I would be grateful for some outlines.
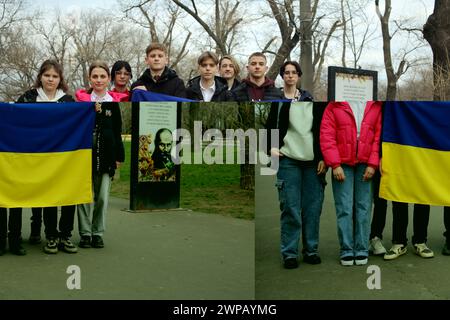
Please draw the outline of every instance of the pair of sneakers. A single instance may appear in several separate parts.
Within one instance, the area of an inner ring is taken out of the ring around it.
[[[98,248],[102,248],[104,247],[104,243],[102,237],[99,235],[93,235],[92,237],[87,235],[82,235],[80,240],[79,247],[84,248],[91,248],[89,247]]]
[[[407,252],[407,249],[405,245],[401,244],[394,244],[390,250],[384,255],[384,260],[392,260],[397,258],[403,255]],[[425,243],[420,243],[418,244],[414,244],[415,252],[417,255],[423,258],[433,258],[434,256],[434,252],[430,249],[429,249]]]
[[[319,255],[317,254],[310,255],[304,254],[303,259],[304,262],[313,265],[319,264],[321,263],[321,259]],[[287,269],[294,269],[298,267],[298,262],[297,258],[292,257],[284,259],[284,268]]]
[[[351,266],[355,264],[356,265],[366,265],[368,262],[368,257],[366,256],[355,256],[357,257],[349,256],[345,256],[340,259],[340,262],[342,266]]]
[[[50,238],[48,239],[46,244],[43,249],[45,253],[50,254],[54,254],[58,253],[59,250],[69,253],[76,253],[77,249],[75,245],[73,244],[69,238],[65,238],[61,237],[62,238]]]

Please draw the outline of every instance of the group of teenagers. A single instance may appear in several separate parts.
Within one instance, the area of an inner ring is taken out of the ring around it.
[[[287,61],[281,66],[279,74],[284,82],[283,88],[277,88],[273,80],[267,77],[267,59],[263,53],[257,52],[250,55],[247,62],[247,78],[239,79],[240,66],[232,56],[226,55],[220,58],[210,50],[201,54],[197,60],[199,76],[188,81],[186,86],[174,70],[168,67],[168,51],[163,44],[153,43],[147,47],[145,61],[148,67],[130,87],[132,72],[129,62],[117,60],[109,70],[107,63],[96,61],[90,65],[88,73],[90,88],[75,91],[75,99],[67,93],[68,87],[64,80],[62,66],[54,60],[47,60],[42,64],[33,88],[20,96],[17,102],[95,102],[96,118],[93,133],[93,203],[62,207],[58,225],[58,207],[32,208],[30,243],[37,244],[41,242],[41,226],[44,221],[46,242],[43,252],[56,253],[60,250],[76,254],[77,248],[71,241],[75,212],[77,210],[80,239],[79,248],[104,248],[103,236],[111,181],[116,170],[125,159],[121,133],[122,122],[118,102],[130,101],[134,90],[143,90],[198,101],[292,101],[288,103],[272,104],[265,127],[279,130],[278,148],[269,148],[270,155],[278,158],[277,186],[281,211],[281,253],[285,269],[298,268],[300,241],[302,245],[303,262],[314,264],[322,263],[318,251],[320,218],[324,196],[325,175],[329,167],[332,171],[332,185],[336,211],[341,264],[345,266],[367,264],[369,252],[383,256],[388,261],[407,253],[408,204],[393,202],[393,247],[387,251],[381,241],[386,219],[387,201],[378,197],[379,180],[382,173],[381,157],[382,103],[378,101],[362,102],[358,101],[319,103],[298,103],[314,101],[312,95],[298,86],[302,73],[299,62]],[[22,208],[10,208],[8,222],[7,209],[0,207],[0,255],[5,254],[7,237],[10,252],[17,255],[26,255],[21,238]],[[417,204],[414,207],[414,233],[412,240],[416,254],[425,258],[433,257],[433,251],[426,246],[430,206]],[[443,209],[446,241],[442,253],[450,256],[450,207]],[[370,225],[373,202],[374,206],[372,225]],[[101,102],[111,102],[102,106]]]
[[[93,134],[92,171],[93,192],[94,196],[93,203],[65,206],[61,206],[58,223],[58,207],[32,208],[30,244],[42,243],[41,232],[43,222],[46,241],[43,251],[49,254],[55,254],[60,250],[70,253],[77,253],[77,247],[71,240],[74,224],[75,215],[77,211],[80,240],[78,246],[82,248],[104,248],[105,217],[107,212],[110,186],[115,171],[125,159],[123,143],[121,138],[122,124],[119,102],[131,101],[134,90],[144,90],[171,96],[206,102],[213,101],[263,101],[290,99],[294,101],[312,98],[309,93],[297,88],[297,80],[301,74],[300,65],[294,61],[288,61],[281,67],[280,74],[286,83],[283,88],[276,88],[274,81],[265,76],[268,69],[266,56],[258,51],[249,56],[247,68],[248,74],[247,78],[239,80],[240,68],[233,56],[225,55],[219,59],[215,53],[208,51],[201,54],[198,59],[198,76],[188,81],[186,86],[174,70],[168,67],[168,52],[166,47],[159,43],[151,43],[146,50],[145,61],[148,67],[138,79],[130,85],[132,77],[131,65],[125,61],[116,61],[110,70],[106,62],[96,61],[89,66],[88,75],[90,88],[77,90],[73,96],[68,93],[68,86],[64,79],[62,66],[56,60],[46,60],[41,66],[34,85],[17,99],[17,103],[56,102],[95,102],[96,119]],[[25,255],[26,251],[22,245],[22,208],[9,208],[0,208],[0,255],[5,254],[7,242],[10,252],[17,255]]]
[[[392,247],[387,251],[382,242],[387,210],[387,200],[379,197],[380,180],[383,173],[381,143],[383,105],[382,101],[331,101],[316,103],[305,103],[295,102],[279,104],[272,104],[266,125],[268,129],[279,129],[279,139],[277,148],[269,142],[268,152],[271,157],[277,157],[279,165],[276,186],[278,191],[281,214],[281,253],[284,269],[296,269],[299,264],[299,245],[302,245],[303,262],[310,264],[321,264],[321,259],[318,252],[319,242],[319,226],[326,183],[325,175],[329,167],[332,172],[332,186],[337,222],[337,232],[340,246],[339,259],[342,266],[367,265],[369,254],[384,256],[384,260],[393,260],[407,253],[408,203],[392,202],[393,221],[392,228]],[[435,253],[426,245],[430,210],[430,205],[414,204],[412,242],[415,253],[422,258],[433,258]],[[444,207],[444,235],[446,239],[442,251],[442,255],[450,255],[450,207]],[[298,101],[312,101],[312,96],[308,96]]]

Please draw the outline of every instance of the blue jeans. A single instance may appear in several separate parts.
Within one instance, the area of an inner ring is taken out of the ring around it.
[[[363,181],[363,177],[367,164],[358,164],[355,166],[342,165],[346,179],[342,182],[338,182],[333,176],[332,184],[336,210],[338,236],[340,244],[340,257],[355,256],[368,256],[369,239],[370,231],[370,219],[372,203],[372,181]]]
[[[279,169],[277,175],[277,186],[279,194],[279,198],[281,214],[281,253],[283,258],[298,258],[298,248],[301,233],[303,229],[303,243],[306,255],[313,255],[318,253],[319,231],[320,218],[324,196],[324,185],[321,180],[316,171],[316,167],[309,167],[301,166],[302,162],[285,156],[280,158]]]

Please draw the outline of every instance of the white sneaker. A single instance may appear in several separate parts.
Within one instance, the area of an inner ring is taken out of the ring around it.
[[[384,255],[384,260],[391,260],[395,259],[404,254],[407,252],[407,249],[404,245],[400,244],[394,244],[390,250]]]
[[[386,253],[386,250],[382,243],[381,239],[377,237],[374,237],[374,238],[370,240],[370,243],[369,252],[373,254],[374,255],[382,255]]]
[[[414,245],[416,252],[416,254],[424,258],[433,258],[434,256],[434,254],[432,250],[427,247],[425,243],[419,243],[421,244],[416,244]]]
[[[358,265],[366,265],[368,263],[368,259],[367,257],[359,256],[361,257],[356,257],[355,260],[355,264]]]

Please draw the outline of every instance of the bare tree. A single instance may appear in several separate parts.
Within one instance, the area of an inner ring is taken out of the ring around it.
[[[281,38],[281,42],[275,50],[270,50],[272,43],[275,43],[274,38],[270,39],[263,50],[268,53],[274,54],[275,58],[267,74],[269,78],[275,79],[283,62],[287,59],[300,42],[300,61],[303,72],[302,81],[302,87],[312,92],[316,89],[320,80],[328,46],[334,32],[343,25],[338,17],[328,28],[320,24],[325,15],[317,17],[319,0],[286,0],[282,1],[278,0],[267,0],[271,10],[271,14],[277,23]]]
[[[51,57],[52,57],[62,64],[64,63],[69,46],[69,41],[72,35],[67,23],[64,22],[60,11],[57,11],[54,17],[55,23],[51,24],[44,20],[32,20],[30,23],[35,32],[43,38],[44,42],[45,49],[49,52]]]
[[[212,39],[215,45],[215,52],[219,55],[229,54],[234,46],[238,27],[243,21],[242,16],[238,9],[240,4],[240,1],[224,0],[226,1],[215,0],[213,1],[214,5],[214,16],[212,23],[208,23],[203,17],[204,13],[199,11],[195,0],[191,0],[191,7],[178,0],[171,0],[195,19]]]
[[[9,31],[13,34],[9,38],[10,43],[3,53],[0,66],[0,96],[3,101],[16,101],[18,97],[34,83],[36,73],[42,58],[42,52],[29,40],[26,28],[15,28]]]
[[[0,0],[0,54],[4,50],[7,45],[8,34],[10,34],[10,30],[20,22],[22,21],[26,21],[27,17],[23,14],[23,10],[26,4],[26,2],[22,0],[13,1],[7,0]]]
[[[376,28],[370,29],[373,25],[372,21],[369,21],[369,18],[365,12],[365,7],[371,1],[369,0],[355,1],[341,0],[341,11],[343,27],[342,28],[342,56],[341,58],[343,67],[347,67],[347,47],[351,55],[351,67],[358,68],[358,64],[364,50],[369,43],[375,38]]]
[[[375,0],[376,13],[381,23],[382,36],[383,40],[383,48],[384,62],[387,78],[386,100],[396,100],[397,86],[398,79],[412,66],[412,62],[407,59],[408,54],[416,50],[421,45],[417,45],[409,49],[405,49],[401,50],[399,59],[400,61],[395,71],[394,69],[391,48],[391,40],[395,32],[403,30],[409,32],[417,32],[417,29],[402,27],[398,22],[396,31],[391,35],[389,29],[389,25],[391,10],[391,0],[385,0],[385,4],[384,13],[382,14],[379,7],[379,0]]]
[[[434,100],[448,100],[450,96],[450,83],[449,79],[450,71],[450,22],[448,18],[450,14],[450,2],[445,0],[435,0],[434,11],[428,18],[426,23],[423,28],[423,35],[430,45],[433,52],[433,71],[434,93]]]
[[[313,87],[314,79],[313,54],[312,34],[313,36],[313,26],[314,18],[316,14],[319,0],[314,0],[312,7],[311,4],[311,0],[300,0],[300,21],[301,32],[300,55],[300,60],[302,71],[303,69],[302,84],[303,88],[309,91],[314,94],[314,85]]]
[[[176,27],[181,15],[181,11],[178,6],[170,2],[165,3],[165,8],[163,11],[160,4],[153,0],[138,0],[131,4],[127,3],[122,3],[123,10],[125,17],[141,27],[148,30],[150,38],[148,42],[158,42],[163,44],[168,48],[168,52],[170,63],[170,67],[177,70],[178,64],[189,54],[188,45],[189,41],[192,35],[191,31],[187,30],[187,34],[182,36],[185,38],[179,42],[180,34],[180,28]],[[162,15],[165,10],[165,19],[161,19]],[[155,18],[158,12],[158,19]]]
[[[107,16],[102,15],[100,12],[87,12],[82,15],[79,23],[71,30],[71,34],[73,41],[74,51],[73,58],[75,62],[75,65],[72,73],[78,73],[76,78],[81,80],[80,86],[87,88],[89,87],[88,74],[88,68],[91,63],[98,59],[109,61],[108,53],[110,52],[113,47],[117,46],[116,35],[120,33],[123,27],[115,23]]]
[[[281,3],[276,0],[267,0],[271,10],[272,15],[276,22],[281,36],[281,42],[276,51],[271,51],[267,49],[262,50],[269,53],[273,53],[275,57],[273,62],[266,75],[271,79],[275,79],[279,71],[279,69],[282,64],[298,44],[300,40],[301,31],[298,17],[294,12],[294,7],[293,0],[287,0]],[[271,38],[264,48],[268,48],[273,40]]]
[[[19,0],[15,1],[5,0],[0,0],[0,84],[0,98],[3,101],[15,101],[20,94],[32,84],[34,80],[33,76],[36,68],[36,63],[40,58],[41,52],[30,40],[27,31],[29,16],[25,13],[26,1]]]

